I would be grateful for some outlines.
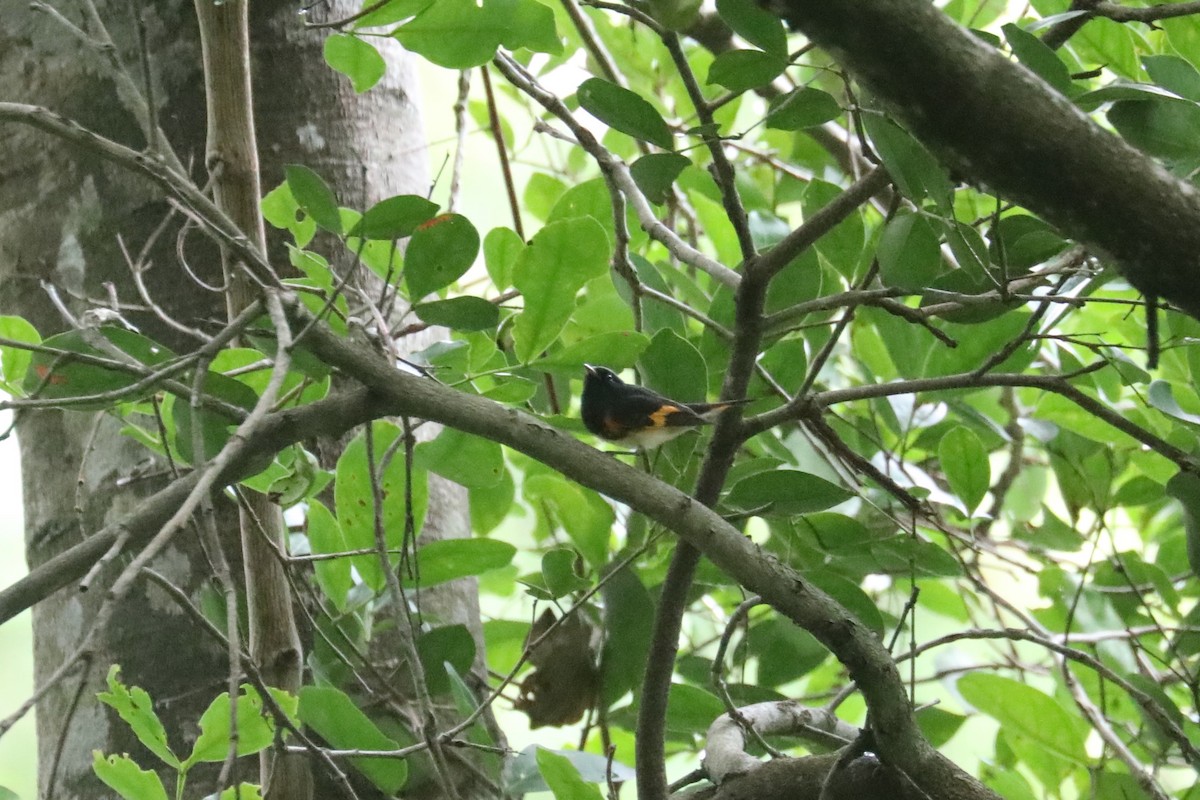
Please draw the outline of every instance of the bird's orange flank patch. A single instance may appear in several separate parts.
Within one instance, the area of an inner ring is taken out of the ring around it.
[[[667,426],[669,418],[674,414],[679,413],[680,409],[676,406],[672,405],[663,405],[649,416],[652,426],[657,428]]]

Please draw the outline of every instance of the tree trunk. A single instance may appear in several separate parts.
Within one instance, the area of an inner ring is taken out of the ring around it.
[[[429,182],[412,65],[396,46],[386,51],[388,72],[382,83],[366,95],[355,95],[348,81],[327,68],[320,54],[325,32],[306,30],[294,4],[265,0],[251,4],[251,35],[262,183],[268,191],[282,180],[284,163],[304,163],[338,188],[342,204],[360,207],[395,193],[426,193]],[[116,236],[136,254],[168,209],[149,185],[25,128],[7,125],[0,141],[0,277],[6,290],[0,297],[0,312],[23,314],[46,336],[67,327],[40,285],[52,281],[76,314],[89,305],[66,294],[105,298],[105,282],[112,282],[122,302],[138,303]],[[170,732],[185,732],[172,742],[178,752],[188,752],[201,710],[224,688],[227,666],[224,653],[205,638],[164,591],[143,581],[122,602],[112,626],[101,634],[81,694],[78,676],[57,684],[37,705],[40,791],[62,798],[93,798],[105,793],[91,769],[91,750],[132,753],[146,768],[155,763],[123,724],[94,698],[109,663],[122,664],[124,680],[149,690]],[[29,563],[38,565],[129,508],[170,479],[163,464],[119,432],[119,420],[78,412],[44,411],[19,415]],[[20,0],[0,0],[0,81],[11,100],[48,106],[111,138],[140,148],[146,142],[104,54],[80,42],[60,21]],[[194,11],[185,0],[141,4],[160,124],[197,182],[204,183],[204,93]],[[109,565],[86,594],[67,589],[34,608],[36,682],[41,685],[73,652],[124,557]],[[178,267],[174,226],[150,253],[154,268],[144,275],[150,292],[168,313],[192,325],[223,318],[224,298],[198,288]],[[186,530],[152,566],[197,602],[212,574],[193,533]],[[463,490],[441,482],[431,486],[430,510],[423,537],[467,533]],[[100,3],[99,10],[137,87],[143,85],[129,3]],[[469,587],[455,587],[425,597],[425,613],[479,627],[475,597]],[[217,251],[193,231],[184,242],[190,265],[206,282],[220,283]],[[149,335],[173,347],[195,346],[145,312],[130,310],[125,316]],[[360,4],[341,0],[322,6],[330,19],[356,12]],[[74,6],[61,9],[70,21],[86,29],[84,13]],[[226,508],[224,531],[236,531],[236,511]],[[236,565],[239,549],[231,539],[224,548]],[[214,788],[198,775],[197,792]]]

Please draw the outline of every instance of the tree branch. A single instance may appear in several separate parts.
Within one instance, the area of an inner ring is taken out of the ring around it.
[[[775,0],[774,8],[818,45],[832,53],[949,167],[971,180],[983,183],[1057,225],[1064,233],[1115,258],[1127,279],[1142,292],[1163,298],[1200,318],[1200,294],[1195,277],[1200,267],[1200,189],[1175,177],[1155,161],[1099,125],[1036,76],[951,21],[943,12],[923,0],[848,0],[837,4],[812,0]]]

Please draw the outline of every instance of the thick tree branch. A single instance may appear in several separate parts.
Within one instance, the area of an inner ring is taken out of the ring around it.
[[[954,23],[933,5],[921,0],[823,2],[819,0],[775,0],[774,8],[812,40],[833,54],[945,163],[963,176],[987,185],[1059,226],[1064,233],[1114,257],[1128,280],[1142,292],[1163,298],[1200,318],[1200,295],[1195,277],[1200,273],[1200,189],[1173,176],[1155,161],[1100,126],[1029,71]]]
[[[846,666],[866,696],[881,755],[934,796],[946,798],[988,798],[996,796],[935,751],[917,729],[901,677],[882,642],[836,602],[788,568],[768,556],[716,512],[669,485],[558,432],[536,418],[481,397],[458,393],[430,380],[401,373],[379,357],[334,336],[318,324],[304,344],[323,360],[369,387],[393,406],[392,413],[418,416],[507,445],[551,467],[583,485],[615,499],[672,530],[746,588],[758,595],[820,640]]]
[[[749,590],[755,592],[822,642],[846,667],[863,692],[869,706],[881,756],[935,797],[975,799],[995,796],[930,747],[915,724],[902,679],[882,642],[852,615],[789,568],[776,562],[715,512],[675,488],[622,463],[520,411],[398,371],[383,358],[332,335],[323,325],[314,325],[303,343],[317,356],[367,387],[295,410],[269,415],[238,458],[223,469],[219,481],[227,483],[262,469],[264,457],[304,437],[335,434],[367,420],[393,413],[424,418],[505,444],[552,467],[573,480],[624,503],[674,531]],[[0,622],[80,577],[124,529],[130,532],[131,545],[145,542],[176,509],[197,479],[191,475],[150,498],[137,511],[38,569],[0,595]],[[306,318],[292,320],[297,329],[309,322]],[[293,303],[292,314],[304,314]]]

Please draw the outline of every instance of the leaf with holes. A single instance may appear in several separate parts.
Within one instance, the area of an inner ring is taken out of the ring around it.
[[[336,198],[333,192],[317,173],[304,165],[287,165],[285,169],[287,183],[298,206],[319,226],[335,234],[341,234],[343,229],[341,216]]]

